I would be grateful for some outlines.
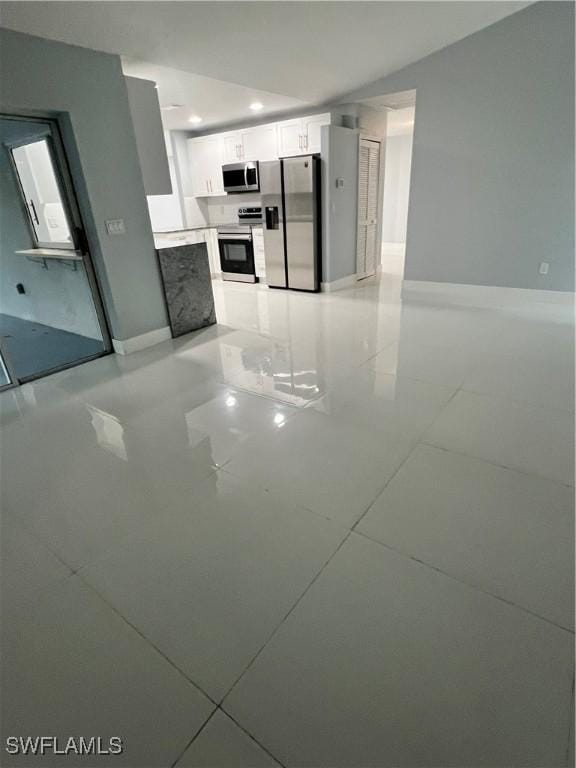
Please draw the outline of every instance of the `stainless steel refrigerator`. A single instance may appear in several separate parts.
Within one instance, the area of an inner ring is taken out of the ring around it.
[[[270,287],[285,288],[307,291],[316,291],[320,290],[321,268],[320,174],[320,157],[316,155],[307,155],[260,163],[260,181],[266,272],[266,282]]]

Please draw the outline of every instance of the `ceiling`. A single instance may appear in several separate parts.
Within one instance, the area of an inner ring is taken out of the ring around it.
[[[145,62],[136,61],[123,57],[122,62],[123,71],[127,75],[151,80],[157,84],[164,127],[170,130],[201,130],[228,123],[240,122],[249,118],[273,116],[307,107],[309,103],[290,97],[236,85],[231,83]],[[265,105],[262,111],[255,113],[250,110],[250,105],[256,102]],[[202,117],[202,123],[193,126],[188,120],[192,117]]]
[[[202,128],[242,119],[251,100],[260,100],[271,113],[338,100],[341,96],[444,47],[527,6],[528,2],[487,1],[366,2],[359,0],[308,2],[259,1],[225,2],[115,2],[1,2],[2,26],[73,44],[122,55],[129,73],[158,81],[161,103],[184,103],[186,111],[169,119],[180,126],[189,109],[203,116]]]

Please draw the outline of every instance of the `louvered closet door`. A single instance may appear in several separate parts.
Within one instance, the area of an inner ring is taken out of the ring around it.
[[[375,274],[377,251],[376,234],[378,214],[378,195],[380,164],[380,143],[375,141],[360,139],[359,156],[358,199],[357,250],[357,275],[359,279]]]

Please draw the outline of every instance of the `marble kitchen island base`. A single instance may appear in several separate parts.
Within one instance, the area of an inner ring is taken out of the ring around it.
[[[170,246],[157,249],[158,258],[171,329],[173,338],[198,329],[216,323],[216,319],[208,255],[206,243],[195,243]]]

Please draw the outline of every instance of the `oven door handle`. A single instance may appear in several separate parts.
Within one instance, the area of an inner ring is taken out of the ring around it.
[[[252,234],[218,234],[218,241],[232,241],[236,240],[243,241],[252,241]]]

